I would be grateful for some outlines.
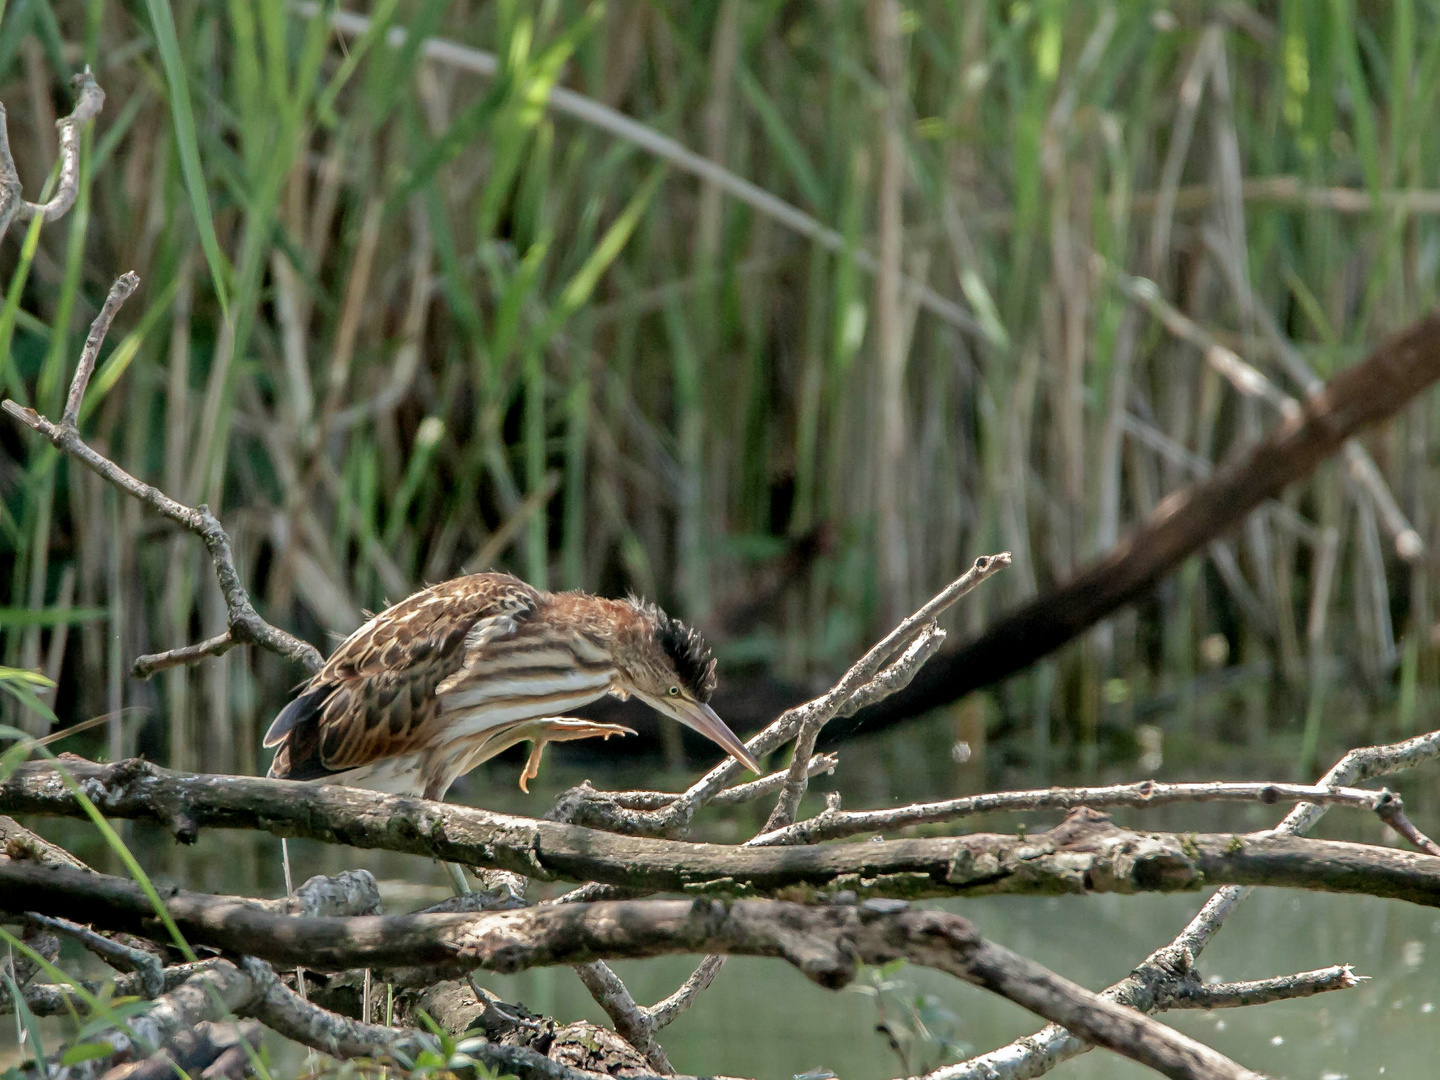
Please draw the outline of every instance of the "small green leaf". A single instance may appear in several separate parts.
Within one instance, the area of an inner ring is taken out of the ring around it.
[[[91,1042],[72,1046],[63,1053],[60,1062],[62,1066],[69,1066],[107,1056],[114,1053],[115,1049],[111,1044],[104,1042]]]

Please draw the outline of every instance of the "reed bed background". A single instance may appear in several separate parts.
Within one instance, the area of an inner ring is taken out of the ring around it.
[[[141,273],[87,401],[87,434],[127,469],[222,517],[264,616],[320,643],[425,582],[493,565],[540,585],[647,594],[711,630],[727,674],[758,666],[791,681],[838,670],[871,636],[983,551],[1012,549],[1016,566],[954,621],[961,636],[1110,547],[1165,496],[1255,441],[1285,403],[1433,305],[1440,262],[1439,3],[1188,3],[833,1],[822,4],[378,0],[363,33],[328,5],[11,0],[0,5],[0,97],[31,198],[55,159],[54,119],[69,110],[68,76],[90,63],[109,99],[85,142],[79,203],[55,226],[12,232],[0,255],[0,389],[55,415],[88,322],[120,271]],[[1432,394],[1367,444],[1375,466],[1333,461],[1079,645],[958,711],[959,730],[977,747],[990,729],[992,768],[1102,767],[1167,748],[1197,760],[1219,745],[1310,761],[1336,744],[1414,728],[1436,698],[1437,401]],[[0,429],[0,660],[58,683],[45,697],[63,723],[110,713],[109,754],[141,750],[183,769],[255,771],[259,732],[298,674],[246,649],[142,683],[127,677],[133,657],[221,631],[225,613],[203,550],[21,431]],[[32,731],[49,721],[15,705]],[[467,48],[421,49],[424,36]]]

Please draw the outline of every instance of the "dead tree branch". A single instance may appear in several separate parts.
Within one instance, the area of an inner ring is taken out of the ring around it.
[[[138,658],[132,672],[142,679],[164,668],[221,654],[237,644],[252,643],[295,661],[311,672],[318,670],[322,660],[316,648],[269,624],[257,614],[236,569],[229,536],[205,504],[195,508],[183,505],[152,486],[136,478],[84,443],[78,428],[79,412],[100,348],[116,313],[140,282],[135,272],[128,272],[115,281],[103,306],[92,325],[68,393],[64,415],[58,425],[12,400],[0,401],[0,406],[14,418],[46,437],[54,446],[78,460],[113,485],[201,538],[210,554],[227,608],[228,628],[225,634],[195,646]]]
[[[1107,553],[1065,583],[992,623],[977,639],[937,657],[909,687],[878,708],[860,711],[849,730],[874,729],[960,698],[980,686],[991,685],[1031,665],[1147,591],[1201,547],[1230,528],[1253,509],[1311,471],[1355,435],[1388,419],[1440,378],[1440,314],[1432,314],[1381,342],[1366,359],[1345,369],[1303,402],[1298,415],[1281,421],[1271,434],[1236,461],[1219,467],[1210,478],[1168,495],[1142,524]]]
[[[503,972],[610,957],[642,957],[677,952],[737,953],[782,958],[820,985],[833,988],[852,982],[859,964],[883,964],[899,958],[975,983],[1171,1077],[1255,1077],[1211,1050],[1131,1010],[1107,1002],[1021,956],[985,940],[969,922],[959,916],[883,900],[858,905],[809,906],[780,901],[626,901],[544,907],[480,914],[315,918],[278,915],[226,898],[176,891],[163,902],[188,941],[249,955],[240,966],[267,998],[276,998],[272,973],[259,975],[260,959],[318,970],[420,968],[429,980],[481,968]],[[83,909],[93,922],[115,929],[153,932],[154,911],[140,886],[125,879],[71,869],[21,864],[0,865],[0,907],[8,907],[28,893],[28,903],[55,911]],[[373,1045],[364,1024],[335,1035],[343,1053]],[[230,1007],[241,1008],[246,999],[237,991]]]
[[[59,147],[60,169],[59,183],[52,198],[44,204],[30,203],[23,198],[23,188],[9,144],[7,119],[4,106],[0,104],[0,240],[13,220],[30,220],[38,216],[47,221],[54,221],[68,212],[78,195],[80,134],[84,126],[100,114],[106,95],[87,67],[71,81],[77,96],[72,113],[56,122]]]

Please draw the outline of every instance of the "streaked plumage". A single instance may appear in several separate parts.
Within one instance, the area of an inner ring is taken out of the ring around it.
[[[701,636],[656,608],[634,600],[608,600],[577,592],[547,593],[506,574],[486,573],[454,579],[420,591],[372,618],[341,644],[318,673],[272,723],[263,745],[278,748],[269,775],[299,780],[326,781],[441,799],[456,778],[521,740],[535,743],[520,784],[533,777],[546,742],[627,733],[629,729],[565,717],[564,713],[607,694],[636,695],[661,712],[697,729],[755,769],[753,758],[706,704],[715,685],[714,662]]]

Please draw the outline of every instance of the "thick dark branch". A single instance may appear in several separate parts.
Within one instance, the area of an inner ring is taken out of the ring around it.
[[[1381,343],[1367,359],[1346,369],[1306,399],[1298,416],[1280,421],[1273,433],[1236,462],[1219,467],[1209,479],[1167,496],[1144,523],[1101,558],[1060,587],[1037,598],[990,625],[980,637],[954,651],[937,656],[910,686],[881,705],[860,712],[846,730],[871,729],[916,715],[959,698],[981,686],[992,685],[1034,663],[1148,590],[1207,542],[1229,530],[1258,505],[1306,475],[1353,436],[1391,417],[1440,377],[1440,314],[1432,314]]]
[[[914,909],[899,901],[815,907],[779,901],[626,901],[556,906],[493,913],[344,918],[287,917],[205,894],[176,892],[164,899],[168,911],[188,941],[317,970],[422,968],[430,979],[481,968],[509,973],[531,967],[621,957],[644,957],[679,952],[734,953],[782,958],[820,985],[835,988],[852,982],[859,963],[880,965],[901,958],[976,983],[1084,1036],[1173,1077],[1254,1077],[1218,1054],[1129,1009],[1107,1002],[1027,959],[983,939],[969,921],[951,913]],[[154,912],[139,885],[122,878],[24,863],[0,866],[0,907],[23,901],[52,911],[83,910],[93,923],[117,929],[148,930]],[[372,1037],[366,1024],[364,1033],[344,1035],[342,1052],[361,1051]],[[259,961],[245,960],[242,967],[273,998],[279,986],[251,970]]]
[[[71,758],[66,763],[91,799],[110,816],[157,821],[187,840],[201,827],[235,827],[430,856],[458,863],[512,871],[539,880],[597,881],[638,891],[804,896],[816,891],[853,891],[863,895],[921,896],[1198,890],[1218,883],[1264,885],[1367,894],[1440,906],[1440,858],[1375,846],[1267,835],[1141,833],[1114,827],[1104,815],[1080,809],[1051,831],[1026,837],[988,834],[818,846],[772,847],[732,846],[619,836],[577,826],[347,788],[266,779],[175,774],[135,760],[104,767]],[[0,811],[79,817],[85,812],[47,762],[24,765],[0,786]]]

